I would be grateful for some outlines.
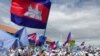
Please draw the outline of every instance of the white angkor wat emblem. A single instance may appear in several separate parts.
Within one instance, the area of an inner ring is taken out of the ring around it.
[[[42,20],[42,15],[41,17],[42,12],[40,10],[39,12],[38,6],[37,4],[34,10],[31,5],[28,7],[28,10],[29,11],[25,12],[24,16],[29,16],[27,17],[33,18],[37,20]]]

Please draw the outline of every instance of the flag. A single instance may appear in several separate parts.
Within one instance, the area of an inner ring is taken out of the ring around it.
[[[28,37],[29,42],[33,45],[35,45],[35,43],[37,35],[36,33],[31,33],[33,34],[29,34]]]
[[[20,41],[21,35],[24,29],[23,27],[22,29],[18,30],[14,35],[17,40],[15,42],[13,46],[15,47],[19,47],[23,46],[21,42]]]
[[[34,34],[31,34],[28,38],[31,44],[38,46],[42,46],[45,42],[47,38],[43,35],[37,35],[36,33],[32,33]]]
[[[28,35],[29,38],[33,36],[36,36],[36,33],[33,33]]]
[[[41,42],[37,45],[41,45],[40,46],[44,44],[47,38],[43,35],[39,36],[39,42]]]
[[[17,38],[17,42],[16,40],[17,45],[24,46],[28,46],[29,45],[28,36],[26,29],[26,28],[23,27],[23,28],[19,30],[15,33],[15,37]]]
[[[14,35],[16,38],[20,38],[22,33],[24,29],[24,26],[23,28],[17,31]]]
[[[51,5],[51,4],[50,0],[12,0],[11,9],[11,21],[15,23],[16,24],[21,25],[19,26],[24,26],[33,28],[44,29],[46,28],[48,18]]]
[[[29,44],[28,38],[28,34],[26,30],[26,28],[24,28],[21,34],[20,38],[20,42],[21,42],[23,46],[28,46]]]
[[[73,48],[75,45],[75,40],[73,40],[69,42],[70,48]]]
[[[65,44],[71,42],[72,38],[71,40],[71,32],[69,32],[67,39],[64,43],[63,46],[67,45]]]

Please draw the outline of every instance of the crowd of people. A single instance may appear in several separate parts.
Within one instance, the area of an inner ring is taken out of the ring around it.
[[[41,47],[27,48],[29,47],[23,48],[12,48],[3,52],[0,52],[0,56],[100,56],[100,49],[94,48],[91,46],[85,47],[87,46],[81,45],[83,46],[77,46],[72,48],[68,48],[68,46],[62,47],[57,47],[53,49],[49,48],[45,48],[45,50],[43,46],[41,49]]]

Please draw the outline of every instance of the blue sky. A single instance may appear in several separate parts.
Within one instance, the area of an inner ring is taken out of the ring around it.
[[[54,40],[65,41],[65,40],[67,36],[68,32],[72,32],[72,38],[76,40],[78,42],[87,41],[85,42],[92,44],[90,43],[94,44],[96,43],[97,45],[100,44],[100,40],[99,42],[100,38],[100,0],[50,0],[52,1],[52,5],[50,13],[47,27],[47,31],[46,35],[52,39]],[[10,21],[10,2],[11,4],[10,0],[0,0],[0,24],[8,25],[15,28],[19,29],[22,28],[22,27],[15,24]],[[39,34],[43,33],[43,30],[30,28],[27,28],[27,29],[29,33],[36,32]]]

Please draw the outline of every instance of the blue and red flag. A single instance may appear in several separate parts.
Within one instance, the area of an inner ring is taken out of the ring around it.
[[[46,36],[42,35],[40,37],[39,35],[38,43],[35,44],[38,46],[42,46],[45,42],[47,38]]]
[[[32,34],[28,37],[30,38],[28,38],[30,43],[37,46],[41,46],[45,43],[46,39],[47,38],[43,35],[40,35],[40,36],[35,33]]]
[[[36,40],[37,36],[37,34],[35,33],[31,34],[28,36],[28,38],[29,42],[34,45],[35,45]]]
[[[66,43],[70,43],[72,41],[71,36],[71,32],[69,32],[67,39],[64,43],[63,46],[67,45],[66,44]]]
[[[12,0],[11,9],[11,21],[15,23],[16,24],[21,25],[19,26],[24,26],[33,28],[44,29],[46,28],[48,18],[51,5],[51,4],[50,0]]]

